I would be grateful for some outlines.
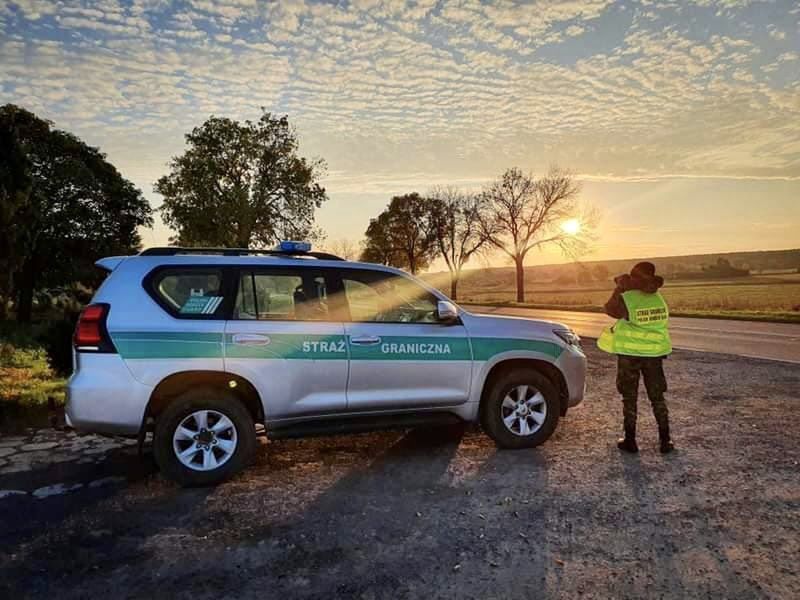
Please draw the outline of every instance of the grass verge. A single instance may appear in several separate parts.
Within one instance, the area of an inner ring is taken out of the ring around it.
[[[704,318],[726,320],[738,320],[783,323],[800,323],[800,312],[767,312],[743,310],[687,310],[671,310],[670,315],[676,317]],[[604,313],[603,308],[595,305],[566,305],[539,303],[520,303],[507,301],[493,302],[462,301],[458,303],[467,306],[483,306],[538,309],[543,310],[561,310],[575,312],[583,312]]]
[[[0,333],[0,403],[29,407],[46,405],[48,397],[53,397],[57,404],[64,404],[66,379],[55,374],[49,363],[46,350],[36,338],[37,332],[35,327],[17,327],[12,329],[4,328]]]

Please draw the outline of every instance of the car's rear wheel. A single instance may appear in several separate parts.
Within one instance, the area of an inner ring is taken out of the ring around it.
[[[484,429],[500,447],[514,449],[535,447],[549,439],[557,425],[560,412],[558,391],[549,379],[534,369],[519,368],[512,370],[496,380],[488,391],[482,411],[482,424]]]
[[[157,419],[154,442],[154,453],[156,461],[164,475],[183,486],[215,485],[229,478],[244,468],[252,458],[256,445],[255,427],[252,417],[246,408],[228,391],[210,388],[188,391],[169,404]]]

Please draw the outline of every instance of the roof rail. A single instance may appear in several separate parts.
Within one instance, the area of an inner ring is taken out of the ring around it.
[[[344,259],[340,257],[329,253],[308,251],[308,252],[261,249],[235,248],[188,248],[171,246],[173,247],[156,247],[145,249],[138,254],[141,256],[165,256],[188,255],[212,255],[235,256],[262,255],[288,257],[311,257],[316,259],[325,260],[343,261]]]

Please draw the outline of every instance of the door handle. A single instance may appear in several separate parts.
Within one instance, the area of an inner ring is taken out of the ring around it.
[[[235,334],[232,339],[234,344],[245,346],[264,346],[269,344],[271,340],[268,336],[257,334]]]
[[[381,343],[381,338],[377,336],[365,335],[350,337],[350,343],[357,345],[376,345]]]

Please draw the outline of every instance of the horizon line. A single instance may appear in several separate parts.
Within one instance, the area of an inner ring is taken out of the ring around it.
[[[587,260],[587,261],[576,260],[568,262],[539,264],[533,265],[525,265],[524,268],[546,268],[557,267],[576,264],[586,264],[616,262],[626,261],[659,260],[684,258],[706,256],[720,256],[737,254],[760,253],[800,252],[800,247],[796,248],[790,248],[770,250],[748,250],[700,253],[675,255],[657,256],[645,256],[604,259]],[[470,267],[465,267],[461,272],[489,269],[514,269],[513,265],[506,266]],[[426,272],[425,275],[434,275],[440,273],[449,273],[449,271]]]

